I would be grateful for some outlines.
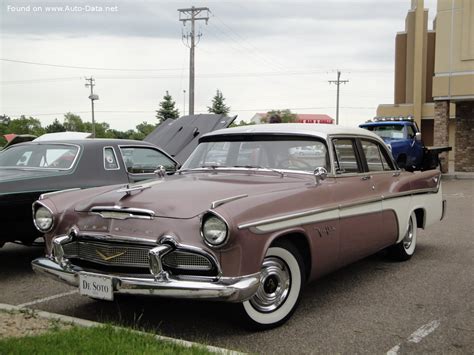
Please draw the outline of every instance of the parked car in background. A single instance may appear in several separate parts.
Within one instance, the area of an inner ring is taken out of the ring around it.
[[[145,142],[129,140],[90,139],[66,140],[48,140],[41,139],[30,142],[15,144],[0,152],[0,210],[2,227],[3,231],[0,235],[0,247],[6,242],[17,241],[26,244],[30,244],[41,235],[36,229],[31,218],[31,204],[38,199],[41,194],[67,189],[81,189],[110,184],[125,183],[131,183],[155,177],[154,171],[161,165],[170,173],[174,172],[178,164],[172,157],[154,145]]]
[[[288,320],[296,308],[306,283],[345,265],[387,248],[391,256],[398,260],[409,260],[415,252],[418,228],[425,228],[442,219],[445,207],[442,198],[440,172],[435,170],[413,173],[399,170],[383,140],[367,130],[329,125],[271,124],[224,129],[202,136],[197,147],[177,174],[152,181],[130,185],[120,185],[60,193],[42,197],[34,205],[34,218],[37,229],[45,234],[46,256],[32,262],[35,271],[77,287],[82,295],[112,301],[117,294],[128,294],[238,302],[243,319],[253,328],[263,329],[277,326]]]
[[[443,152],[450,151],[452,147],[427,147],[423,145],[421,133],[416,123],[413,119],[401,118],[378,118],[360,125],[359,127],[366,129],[378,135],[390,146],[392,154],[399,167],[408,170],[422,170],[435,169],[439,164],[438,155]]]

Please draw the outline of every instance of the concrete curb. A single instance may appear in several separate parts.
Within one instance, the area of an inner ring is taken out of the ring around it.
[[[104,324],[96,322],[73,317],[62,315],[34,309],[12,305],[0,303],[0,311],[14,312],[18,312],[26,310],[31,311],[35,315],[42,318],[72,324],[83,327],[96,327],[101,326]],[[244,353],[217,347],[202,344],[169,337],[147,333],[146,332],[131,330],[134,332],[145,335],[153,335],[156,340],[174,343],[184,347],[190,347],[194,346],[198,347],[202,347],[213,353],[227,355],[243,355]],[[121,329],[131,329],[114,326],[114,328]]]
[[[474,180],[474,173],[472,173],[466,172],[468,173],[462,172],[455,172],[453,173],[448,173],[442,174],[442,179],[445,180]]]

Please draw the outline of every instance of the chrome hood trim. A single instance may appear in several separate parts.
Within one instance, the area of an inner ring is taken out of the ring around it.
[[[116,219],[120,220],[133,219],[141,219],[150,220],[154,219],[155,215],[154,211],[146,209],[124,207],[114,205],[116,206],[95,206],[91,208],[89,212],[92,214],[96,214],[100,216],[105,219]]]

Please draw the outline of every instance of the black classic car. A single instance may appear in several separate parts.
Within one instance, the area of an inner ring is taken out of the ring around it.
[[[158,167],[163,166],[167,173],[173,173],[179,164],[169,155],[151,143],[131,140],[91,139],[81,139],[79,140],[54,140],[48,141],[42,140],[16,144],[0,152],[0,210],[2,229],[0,236],[0,248],[4,243],[16,241],[26,244],[30,244],[37,238],[41,236],[35,228],[31,219],[31,205],[42,194],[68,189],[80,189],[118,183],[131,183],[155,177]]]

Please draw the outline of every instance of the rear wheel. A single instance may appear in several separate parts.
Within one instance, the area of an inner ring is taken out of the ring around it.
[[[417,239],[417,225],[416,216],[414,212],[412,212],[409,219],[408,228],[404,237],[400,242],[390,247],[389,250],[390,256],[394,259],[398,261],[405,261],[410,259],[413,255],[415,251]]]
[[[260,281],[260,285],[256,293],[252,298],[241,305],[245,322],[250,328],[263,330],[275,327],[280,325],[290,318],[299,302],[302,290],[305,283],[304,265],[302,257],[296,247],[289,243],[285,242],[276,244],[268,249],[262,264]]]

